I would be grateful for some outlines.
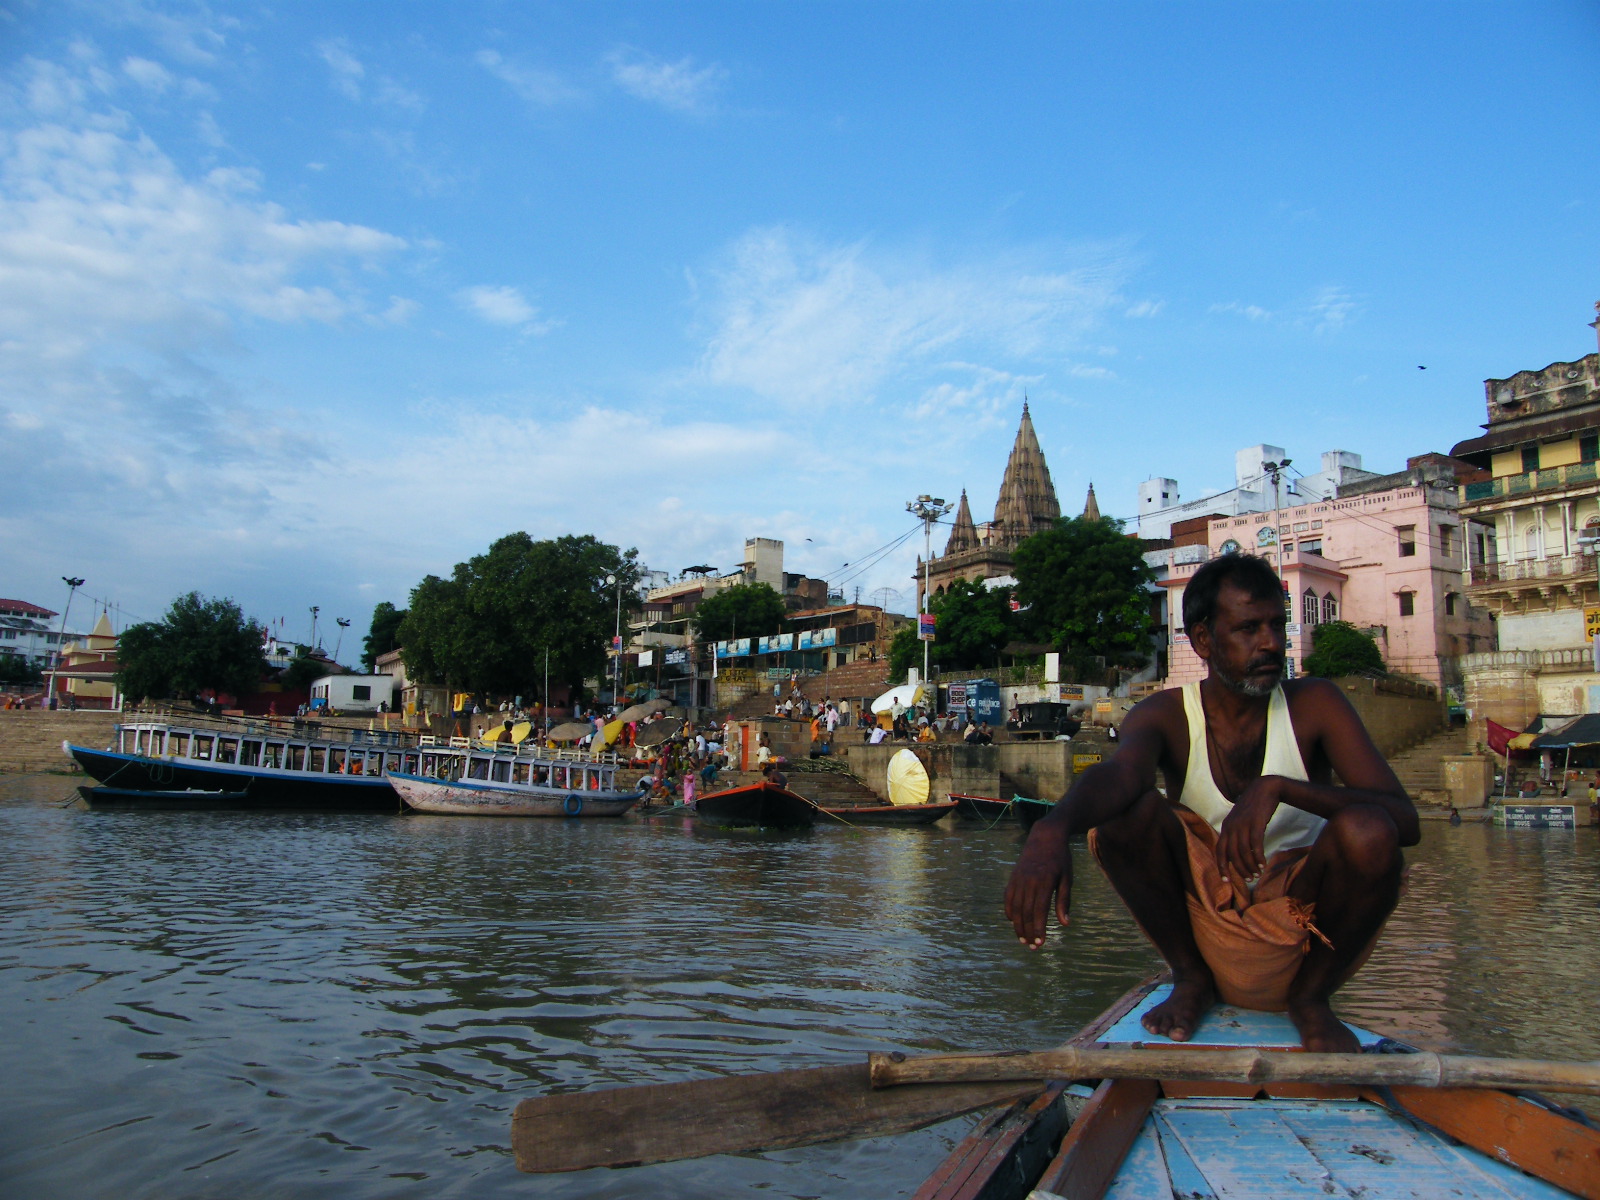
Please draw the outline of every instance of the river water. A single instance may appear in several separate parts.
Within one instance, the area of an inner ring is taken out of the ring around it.
[[[1159,964],[1095,870],[1080,869],[1073,930],[1034,955],[1021,950],[999,913],[1000,893],[1021,837],[1014,829],[818,830],[803,835],[703,830],[680,820],[495,821],[423,816],[95,812],[72,803],[74,781],[62,776],[0,777],[0,1013],[5,1014],[5,1085],[0,1092],[0,1196],[50,1198],[465,1197],[879,1197],[908,1194],[971,1125],[970,1117],[898,1138],[561,1176],[519,1175],[509,1156],[510,1113],[518,1100],[540,1092],[842,1062],[879,1048],[938,1050],[1047,1046],[1063,1039]],[[1600,1059],[1600,841],[1593,830],[1534,832],[1427,823],[1403,904],[1376,954],[1337,1004],[1349,1019],[1434,1049],[1533,1057]]]

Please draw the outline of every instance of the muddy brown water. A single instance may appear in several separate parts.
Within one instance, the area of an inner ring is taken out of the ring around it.
[[[504,820],[388,815],[98,812],[73,803],[73,778],[0,776],[0,1012],[5,1013],[6,1085],[0,1095],[0,1195],[48,1198],[454,1197],[880,1197],[909,1193],[971,1124],[967,1118],[899,1138],[546,1178],[518,1174],[509,1157],[510,1112],[520,1098],[546,1091],[834,1063],[880,1048],[936,1050],[1048,1046],[1070,1034],[1158,963],[1095,871],[1080,870],[1073,928],[1036,955],[1023,952],[999,915],[1000,893],[1021,835],[948,823],[929,829],[822,829],[799,835],[703,830],[681,820]],[[1535,832],[1427,823],[1402,907],[1369,965],[1338,1001],[1347,1018],[1430,1048],[1532,1057],[1600,1059],[1600,841],[1593,830]]]

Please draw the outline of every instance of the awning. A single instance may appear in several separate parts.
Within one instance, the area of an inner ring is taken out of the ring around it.
[[[1483,435],[1457,443],[1449,452],[1452,457],[1468,459],[1475,455],[1484,455],[1525,443],[1590,430],[1600,425],[1600,408],[1587,404],[1575,413],[1570,411],[1554,416],[1541,416],[1495,424]]]
[[[1531,748],[1541,750],[1596,745],[1600,745],[1600,714],[1587,714],[1531,739]]]

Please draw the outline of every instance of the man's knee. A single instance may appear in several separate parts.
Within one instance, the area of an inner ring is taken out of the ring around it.
[[[1148,792],[1119,816],[1095,828],[1097,851],[1102,860],[1120,861],[1131,856],[1143,860],[1148,858],[1152,844],[1171,833],[1167,826],[1177,824],[1169,803],[1160,793],[1153,790]]]
[[[1345,808],[1329,819],[1322,836],[1329,840],[1331,849],[1346,871],[1374,878],[1382,878],[1399,872],[1401,864],[1398,830],[1391,816],[1377,805],[1359,804]]]

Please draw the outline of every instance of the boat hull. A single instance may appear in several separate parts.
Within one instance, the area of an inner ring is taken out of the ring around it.
[[[933,824],[956,810],[956,801],[921,805],[821,808],[821,812],[846,824],[853,825],[916,826]]]
[[[65,749],[86,774],[103,785],[125,791],[176,793],[188,791],[247,793],[248,799],[239,805],[250,808],[395,811],[399,802],[394,790],[382,776],[319,775],[266,768],[202,763],[190,760],[157,758],[91,749],[67,743]]]
[[[1022,1200],[1031,1195],[1103,1195],[1114,1198],[1195,1195],[1271,1200],[1290,1195],[1358,1195],[1373,1200],[1416,1196],[1513,1197],[1600,1196],[1591,1164],[1600,1158],[1600,1133],[1523,1095],[1484,1089],[1398,1087],[1378,1090],[1353,1086],[1179,1082],[1123,1078],[1091,1084],[1056,1082],[1041,1089],[1034,1099],[985,1120],[914,1194],[914,1200],[945,1200],[982,1195],[990,1200]],[[1286,1016],[1217,1006],[1203,1018],[1190,1043],[1195,1046],[1297,1048],[1299,1038]],[[1068,1043],[1080,1047],[1135,1047],[1150,1040],[1140,1018],[1169,993],[1153,982],[1135,989]],[[1364,1051],[1408,1049],[1355,1028]]]
[[[951,800],[956,802],[956,811],[961,818],[990,825],[1005,822],[1020,823],[1026,831],[1053,807],[1053,803],[1019,796],[1010,801],[970,794],[951,793]]]
[[[84,785],[77,788],[81,797],[93,807],[122,807],[176,809],[247,807],[251,801],[248,791],[182,790],[147,791],[134,789]]]
[[[761,783],[700,796],[696,802],[696,814],[699,820],[712,826],[729,827],[803,828],[813,826],[819,809],[813,802],[787,789],[773,784]]]
[[[409,807],[421,812],[452,815],[498,817],[621,817],[636,805],[643,794],[636,792],[578,791],[532,787],[524,788],[489,785],[471,781],[441,781],[390,771],[387,779]]]

